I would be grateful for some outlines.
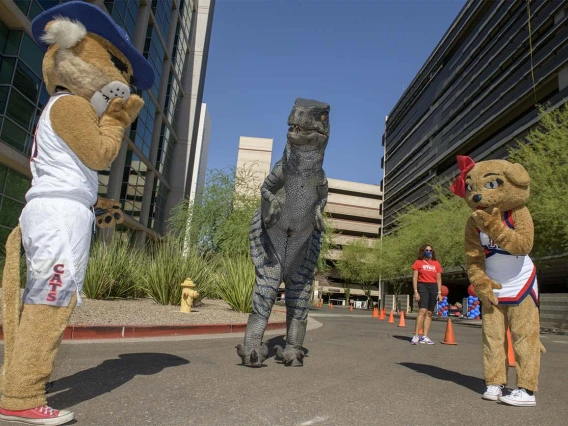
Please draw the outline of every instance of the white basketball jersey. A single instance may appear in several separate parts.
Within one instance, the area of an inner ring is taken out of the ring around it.
[[[51,198],[65,198],[77,201],[88,207],[92,206],[97,202],[98,182],[98,176],[96,171],[90,169],[80,161],[76,154],[70,148],[54,131],[50,119],[50,110],[54,103],[63,96],[69,96],[70,92],[60,92],[50,98],[41,115],[35,133],[30,162],[32,177],[32,186],[26,195],[27,202],[36,197]],[[80,126],[82,123],[74,123],[70,117],[69,126]]]

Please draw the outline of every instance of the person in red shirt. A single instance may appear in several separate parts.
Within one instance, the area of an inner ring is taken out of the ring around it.
[[[413,281],[414,295],[419,304],[419,313],[417,317],[414,336],[411,340],[411,344],[415,345],[419,343],[434,345],[434,342],[428,336],[428,332],[431,324],[432,316],[436,304],[436,300],[442,301],[441,287],[442,285],[441,278],[442,268],[440,264],[436,259],[435,252],[430,244],[425,244],[419,248],[417,259],[412,266],[413,271]],[[419,332],[422,327],[424,332],[421,338]]]

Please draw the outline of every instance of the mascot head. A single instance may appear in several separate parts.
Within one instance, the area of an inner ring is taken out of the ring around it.
[[[470,158],[465,156],[457,156],[460,173],[450,188],[452,192],[463,198],[472,210],[484,210],[490,214],[495,207],[502,211],[507,211],[524,205],[528,200],[530,193],[529,187],[530,179],[528,172],[522,165],[504,160],[489,160],[476,163]]]
[[[37,44],[46,52],[43,61],[43,76],[48,94],[53,95],[58,89],[64,89],[91,102],[100,117],[111,100],[120,97],[125,101],[129,98],[132,86],[142,90],[150,89],[154,81],[154,75],[151,65],[134,47],[125,31],[114,22],[111,17],[95,6],[81,1],[70,1],[46,10],[32,21],[32,33]]]

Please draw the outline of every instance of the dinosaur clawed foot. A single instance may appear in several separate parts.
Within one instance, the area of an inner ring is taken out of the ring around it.
[[[268,354],[268,348],[266,344],[262,343],[260,347],[248,349],[243,346],[241,343],[234,347],[237,349],[237,353],[242,361],[242,365],[257,368],[261,367]]]
[[[292,366],[295,360],[303,367],[303,361],[305,354],[302,349],[296,349],[292,347],[288,347],[285,349],[278,345],[275,346],[276,354],[276,359],[281,361],[286,366]]]

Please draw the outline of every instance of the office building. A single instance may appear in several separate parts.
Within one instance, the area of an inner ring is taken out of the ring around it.
[[[396,215],[411,203],[421,208],[432,202],[430,183],[436,180],[450,182],[457,174],[456,155],[468,155],[476,161],[507,157],[507,148],[515,139],[520,140],[538,120],[537,104],[549,104],[555,108],[565,103],[568,95],[568,12],[565,1],[530,1],[528,11],[526,1],[468,1],[462,9],[388,116],[382,142],[384,147],[383,166],[386,172],[384,182],[384,233],[392,232]]]
[[[147,237],[163,236],[171,208],[190,195],[194,174],[201,106],[215,0],[89,0],[107,12],[128,34],[134,44],[152,64],[156,77],[153,87],[140,95],[146,103],[137,119],[125,133],[123,146],[117,158],[109,168],[99,174],[99,196],[120,200],[126,215],[124,224],[117,227],[118,231],[128,229],[134,231],[134,239],[141,245]],[[45,9],[63,2],[59,0],[1,0],[0,8],[0,244],[3,244],[9,230],[17,224],[18,218],[25,201],[24,196],[30,184],[29,158],[33,132],[42,109],[49,97],[43,84],[41,70],[43,54],[31,38],[30,21]]]
[[[200,119],[196,144],[196,150],[191,187],[189,198],[190,203],[196,201],[196,196],[202,192],[204,188],[206,178],[207,162],[211,130],[211,121],[206,103],[202,103],[201,110]]]
[[[259,189],[266,177],[270,172],[272,159],[273,139],[269,138],[262,138],[241,136],[239,142],[237,160],[237,170],[242,170],[253,180],[249,186],[247,183],[247,188],[255,188],[255,194],[258,187]]]

